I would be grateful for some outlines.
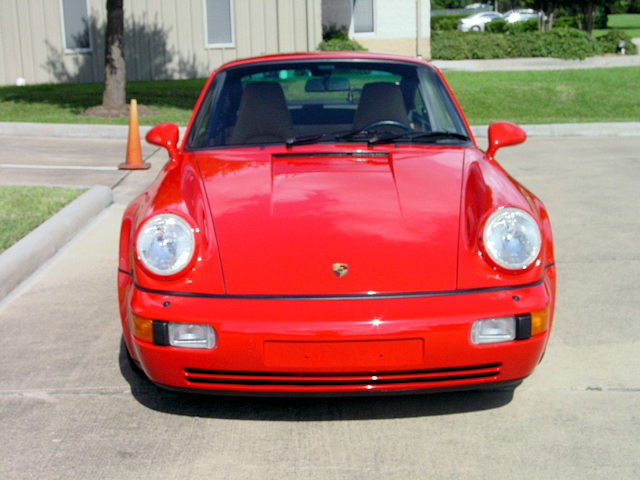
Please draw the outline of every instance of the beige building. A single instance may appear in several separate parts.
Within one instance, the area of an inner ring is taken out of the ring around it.
[[[125,44],[128,80],[193,78],[208,76],[213,69],[230,60],[264,54],[314,50],[322,39],[321,20],[321,0],[125,0]],[[18,79],[24,79],[26,83],[87,82],[104,81],[104,36],[106,24],[106,0],[0,0],[0,85],[15,84]]]
[[[315,50],[322,39],[322,25],[346,26],[350,36],[372,51],[430,58],[430,2],[426,0],[125,0],[125,52],[128,80],[171,79],[206,77],[211,71],[227,61],[258,55]],[[106,0],[0,0],[0,85],[12,85],[19,81],[28,83],[87,82],[104,81],[104,42],[106,23]]]
[[[366,48],[371,51],[399,54],[430,59],[430,24],[431,12],[429,0],[322,0],[322,23],[326,26],[333,25],[347,28],[350,37],[355,39]]]

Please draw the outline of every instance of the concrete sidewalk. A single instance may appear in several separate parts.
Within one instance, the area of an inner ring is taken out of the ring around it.
[[[589,57],[583,60],[575,59],[563,59],[546,57],[493,59],[479,60],[472,59],[464,60],[435,60],[431,63],[442,71],[510,71],[543,70],[585,69],[602,68],[611,68],[640,66],[640,55],[603,55],[601,56]]]

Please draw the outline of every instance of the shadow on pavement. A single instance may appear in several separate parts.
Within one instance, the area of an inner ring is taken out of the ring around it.
[[[272,421],[328,421],[390,419],[447,415],[494,409],[507,405],[513,399],[513,391],[475,391],[448,393],[377,396],[316,398],[218,396],[217,395],[181,393],[166,390],[155,385],[142,373],[134,369],[129,361],[125,343],[122,338],[119,359],[119,364],[122,375],[130,385],[133,397],[143,406],[159,412],[185,416],[222,419]]]

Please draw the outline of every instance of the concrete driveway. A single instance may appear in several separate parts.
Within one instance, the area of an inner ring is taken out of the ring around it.
[[[119,222],[126,202],[143,183],[150,181],[155,172],[135,172],[116,181],[115,202],[26,284],[0,304],[0,479],[68,478],[141,479],[151,478],[384,479],[451,478],[640,478],[640,323],[637,319],[640,308],[640,214],[640,144],[637,137],[604,137],[596,138],[535,138],[520,146],[502,149],[496,156],[504,167],[546,202],[554,227],[558,276],[558,298],[554,329],[544,362],[514,393],[466,393],[342,399],[256,399],[190,396],[163,391],[130,370],[123,351],[116,298],[116,263]],[[156,171],[163,162],[163,151],[150,157]]]

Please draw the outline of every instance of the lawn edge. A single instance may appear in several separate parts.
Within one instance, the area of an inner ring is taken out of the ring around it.
[[[113,202],[113,194],[110,188],[103,186],[95,186],[77,198],[9,248],[0,255],[0,301],[4,298],[13,290],[40,268],[44,263],[55,255],[61,248],[96,216]]]

